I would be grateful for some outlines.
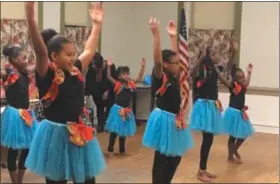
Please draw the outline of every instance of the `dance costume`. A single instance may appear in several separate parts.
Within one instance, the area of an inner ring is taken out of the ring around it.
[[[83,76],[80,72],[82,67],[81,62],[77,60],[71,72],[62,71],[54,63],[50,63],[46,76],[40,77],[36,72],[36,81],[40,97],[44,106],[44,115],[47,119],[40,121],[40,126],[37,131],[32,142],[29,155],[26,162],[27,168],[31,171],[47,178],[47,183],[58,182],[66,183],[68,179],[78,183],[90,181],[95,182],[95,177],[105,170],[106,164],[93,128],[85,124],[82,117],[83,112],[84,100],[83,96],[84,90],[84,85]]]
[[[245,94],[247,89],[237,82],[232,82],[232,88],[229,89],[230,93],[230,101],[229,106],[226,110],[223,117],[223,122],[225,125],[225,133],[235,138],[238,138],[245,139],[252,135],[254,132],[254,130],[246,111],[248,108],[245,104]]]
[[[186,128],[186,124],[181,115],[180,117],[180,105],[181,101],[180,92],[179,86],[176,78],[170,74],[166,74],[164,73],[160,79],[156,78],[153,74],[152,83],[152,90],[156,91],[156,104],[157,108],[154,109],[150,115],[146,126],[142,142],[143,146],[153,149],[155,153],[153,169],[153,183],[160,184],[170,183],[181,160],[181,156],[183,156],[186,151],[193,147],[193,142],[191,134],[188,128]]]
[[[202,64],[198,73],[198,75],[195,79],[193,83],[193,96],[194,102],[191,114],[190,121],[190,127],[194,130],[203,132],[203,139],[201,147],[200,164],[200,170],[206,170],[206,168],[208,157],[213,140],[213,135],[222,133],[223,129],[221,113],[222,111],[222,107],[220,102],[218,99],[218,74],[214,67],[210,64],[211,65]]]
[[[36,119],[34,114],[29,108],[29,79],[28,74],[19,72],[10,65],[7,69],[7,77],[3,84],[5,91],[7,101],[8,105],[1,114],[1,145],[5,147],[9,148],[8,155],[8,171],[16,171],[17,169],[16,162],[19,149],[21,153],[18,165],[18,169],[25,169],[24,164],[32,140],[37,127]]]
[[[127,136],[131,136],[135,135],[136,131],[136,127],[135,118],[133,113],[129,107],[130,104],[133,97],[133,93],[134,93],[136,89],[136,85],[133,81],[129,81],[126,86],[125,82],[121,82],[117,81],[115,85],[114,90],[116,97],[116,104],[114,104],[109,113],[105,126],[105,130],[106,130],[111,133],[110,134],[110,139],[108,149],[109,152],[113,152],[114,148],[113,149],[116,137],[119,136],[120,148],[120,153],[124,153],[125,151],[125,139]]]

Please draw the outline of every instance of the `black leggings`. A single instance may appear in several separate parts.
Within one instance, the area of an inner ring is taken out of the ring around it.
[[[109,152],[113,152],[114,151],[114,147],[115,141],[117,137],[117,134],[115,133],[110,133],[109,143],[108,150]],[[126,137],[119,137],[119,151],[120,153],[124,153],[125,151],[125,143]]]
[[[209,154],[213,141],[213,135],[212,133],[204,132],[203,133],[203,138],[201,147],[200,156],[200,170],[206,170],[207,168],[207,163]]]
[[[228,142],[228,146],[229,148],[231,144],[235,144],[235,146],[236,152],[242,144],[245,140],[246,139],[236,138],[232,136],[230,136]]]
[[[67,184],[67,180],[57,181],[50,180],[46,178],[46,184]],[[93,179],[87,180],[83,183],[78,183],[74,182],[74,184],[95,184],[96,183],[95,178],[91,178]]]
[[[179,156],[174,157],[166,156],[157,151],[155,151],[154,161],[153,165],[152,176],[152,180],[153,184],[170,184],[172,180],[178,166],[181,160],[181,157]]]
[[[20,169],[22,170],[26,169],[25,166],[25,161],[28,155],[29,149],[24,149],[19,151],[21,152],[18,163],[18,167],[17,164],[16,165],[19,150],[11,149],[11,147],[8,151],[7,164],[8,171],[17,171],[15,170]]]

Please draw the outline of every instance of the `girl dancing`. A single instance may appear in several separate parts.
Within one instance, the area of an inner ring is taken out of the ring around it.
[[[72,180],[76,183],[81,183],[90,184],[95,183],[95,177],[101,173],[105,168],[105,161],[93,128],[86,125],[83,120],[82,115],[84,103],[84,82],[82,73],[87,68],[93,57],[98,44],[99,36],[103,19],[103,8],[100,2],[92,4],[90,13],[93,25],[90,35],[86,43],[83,53],[75,60],[75,53],[74,44],[63,36],[57,35],[53,36],[50,40],[46,40],[47,48],[40,33],[35,19],[34,2],[26,2],[25,4],[28,29],[36,55],[36,81],[40,98],[44,106],[44,115],[46,119],[41,121],[40,125],[34,136],[26,163],[27,168],[33,172],[42,176],[46,177],[46,183],[67,183],[67,180]]]
[[[1,116],[1,145],[8,148],[7,166],[12,183],[22,183],[23,179],[26,169],[24,164],[28,153],[33,136],[35,132],[37,122],[36,121],[35,114],[29,110],[29,79],[27,71],[27,60],[26,53],[22,47],[16,46],[6,46],[3,50],[4,56],[8,57],[9,63],[5,68],[1,68],[1,79],[2,79],[8,105]],[[20,154],[18,164],[16,164],[19,150]]]
[[[245,104],[245,95],[250,82],[250,79],[253,67],[250,63],[247,69],[247,76],[245,79],[245,75],[241,68],[237,68],[234,64],[231,72],[232,81],[228,81],[220,72],[219,77],[222,82],[225,86],[229,88],[230,93],[230,97],[229,106],[226,110],[223,117],[223,122],[225,125],[225,133],[230,135],[228,142],[228,163],[241,164],[242,162],[241,157],[238,150],[244,141],[254,133],[254,130],[252,125],[246,112],[248,108]]]
[[[150,28],[153,35],[153,45],[154,67],[152,75],[152,87],[154,91],[156,91],[156,108],[151,112],[145,130],[142,143],[144,146],[155,150],[154,160],[152,174],[152,180],[153,184],[170,184],[183,155],[189,149],[193,146],[193,142],[190,131],[186,126],[186,122],[182,119],[180,105],[181,101],[179,83],[177,78],[178,74],[178,58],[176,52],[166,49],[162,51],[161,48],[160,43],[159,22],[154,18],[150,18]],[[176,42],[176,35],[172,40]]]
[[[198,174],[198,179],[204,182],[211,182],[216,176],[212,174],[207,171],[207,162],[209,154],[213,141],[214,134],[222,133],[223,130],[221,118],[222,106],[218,99],[218,74],[214,66],[214,65],[218,60],[215,55],[214,51],[208,47],[205,51],[200,53],[199,59],[192,71],[193,85],[193,98],[194,102],[191,114],[190,121],[190,125],[192,129],[202,132],[203,137],[202,142],[200,154],[200,162]]]
[[[110,133],[109,144],[108,148],[109,156],[113,156],[114,148],[115,141],[117,136],[119,136],[119,151],[121,155],[126,155],[125,146],[125,141],[127,136],[131,136],[135,135],[136,131],[136,127],[135,118],[129,106],[133,97],[133,93],[135,92],[136,88],[136,83],[140,81],[143,77],[145,69],[145,60],[146,59],[142,58],[141,63],[141,69],[137,79],[131,81],[130,75],[130,71],[129,67],[125,66],[119,66],[117,69],[117,74],[118,80],[115,80],[111,75],[111,68],[112,62],[108,60],[107,70],[107,74],[108,80],[112,82],[115,85],[114,90],[116,97],[116,103],[112,107],[110,111],[106,122],[105,129]]]

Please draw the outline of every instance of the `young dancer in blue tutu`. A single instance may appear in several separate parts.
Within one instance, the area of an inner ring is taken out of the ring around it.
[[[220,79],[225,86],[229,88],[230,93],[230,97],[229,106],[226,110],[223,117],[223,122],[225,125],[225,133],[230,135],[228,142],[228,163],[241,164],[242,162],[240,154],[238,153],[238,149],[245,140],[255,132],[252,125],[246,112],[248,108],[245,104],[245,95],[250,82],[250,79],[253,67],[250,63],[247,70],[247,76],[245,79],[245,75],[242,69],[238,68],[234,65],[231,72],[232,81],[228,81],[222,74],[218,74]]]
[[[133,81],[130,77],[130,71],[129,67],[125,66],[119,66],[117,69],[117,76],[118,80],[115,80],[111,75],[111,71],[110,66],[111,68],[112,62],[107,60],[107,74],[108,80],[114,84],[114,90],[116,98],[116,102],[111,108],[105,125],[105,129],[110,133],[109,143],[108,148],[109,156],[113,156],[115,140],[119,135],[119,151],[121,155],[126,155],[125,145],[125,141],[127,136],[131,136],[135,135],[136,131],[136,127],[135,118],[133,113],[129,107],[133,97],[133,93],[135,92],[136,88],[136,83],[140,81],[143,77],[145,69],[145,60],[146,59],[142,58],[141,63],[141,69],[137,79]]]
[[[212,49],[208,47],[205,52],[201,52],[198,61],[194,67],[191,74],[193,79],[193,106],[190,119],[190,125],[192,129],[198,131],[202,132],[203,137],[202,142],[200,154],[200,162],[198,174],[198,179],[204,182],[208,182],[217,177],[207,171],[207,162],[209,154],[213,141],[214,134],[222,133],[223,129],[222,125],[221,116],[222,109],[220,101],[218,99],[218,74],[215,69],[214,64],[218,62]]]
[[[29,151],[30,145],[34,135],[36,127],[37,122],[36,121],[35,114],[29,110],[29,79],[27,71],[27,58],[24,49],[18,46],[6,46],[3,50],[4,56],[8,57],[9,64],[5,68],[1,68],[1,77],[5,91],[7,101],[8,105],[1,116],[1,145],[9,149],[8,151],[7,164],[8,169],[12,183],[22,183],[24,175],[26,169],[24,164]],[[20,150],[20,155],[19,159],[18,164],[16,164],[18,156]]]
[[[36,83],[39,91],[39,95],[44,107],[44,115],[46,119],[41,121],[32,141],[29,154],[26,162],[26,166],[29,170],[46,178],[46,183],[66,184],[68,180],[72,180],[76,183],[81,183],[90,184],[95,183],[95,177],[105,170],[106,164],[98,141],[95,136],[93,128],[85,124],[82,117],[84,102],[84,82],[82,73],[87,68],[93,57],[98,44],[99,36],[103,19],[103,8],[101,3],[93,3],[90,11],[93,25],[90,35],[86,43],[83,53],[75,60],[75,51],[74,44],[63,36],[56,35],[51,38],[44,40],[40,34],[37,23],[35,19],[34,2],[26,2],[25,4],[28,29],[35,52],[36,56]]]
[[[156,108],[151,112],[145,130],[142,142],[143,146],[153,149],[155,153],[152,174],[152,184],[170,184],[183,155],[193,146],[193,142],[190,131],[186,128],[186,123],[180,115],[181,113],[180,105],[181,101],[180,90],[178,80],[175,76],[178,76],[178,65],[179,65],[177,53],[171,50],[161,50],[160,42],[159,23],[155,18],[150,18],[150,28],[153,35],[153,45],[154,67],[152,75],[152,87],[155,92],[156,90]],[[176,43],[176,32],[171,38],[173,42]],[[175,24],[171,22],[172,26]]]

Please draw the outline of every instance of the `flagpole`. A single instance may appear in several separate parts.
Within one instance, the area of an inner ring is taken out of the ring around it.
[[[179,41],[179,36],[180,28],[179,24],[180,26],[181,16],[181,12],[184,7],[184,2],[180,1],[179,0],[178,5],[177,20],[177,34],[178,32],[177,37],[177,41]]]

